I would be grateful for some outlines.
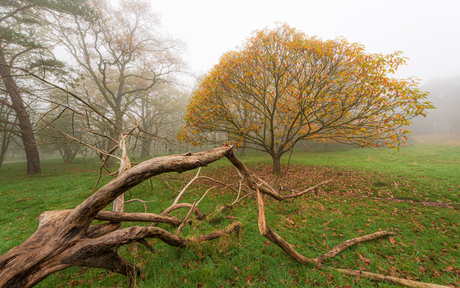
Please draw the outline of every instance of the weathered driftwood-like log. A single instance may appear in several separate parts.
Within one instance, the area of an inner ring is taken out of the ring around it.
[[[258,206],[258,222],[259,232],[268,239],[272,242],[278,246],[284,251],[291,257],[298,262],[306,264],[314,264],[320,268],[321,264],[317,259],[310,259],[299,253],[286,241],[269,228],[266,222],[265,216],[263,199],[258,186],[256,186],[256,194]]]
[[[142,239],[156,237],[171,245],[178,246],[184,245],[188,241],[163,229],[155,227],[134,227],[119,229],[121,223],[113,223],[98,225],[91,225],[92,221],[97,218],[103,220],[116,221],[160,221],[176,225],[181,223],[172,217],[141,213],[129,215],[120,211],[110,212],[100,211],[129,189],[153,176],[168,172],[181,172],[205,166],[225,156],[232,149],[230,145],[200,153],[167,156],[151,159],[123,172],[119,176],[102,187],[73,210],[43,212],[39,218],[39,226],[37,230],[28,240],[0,256],[0,287],[31,287],[53,273],[74,265],[101,268],[126,275],[131,275],[136,272],[136,267],[128,262],[117,253],[114,248],[128,243],[137,242]],[[191,239],[193,241],[207,241],[237,231],[241,224],[237,223],[217,233]],[[116,210],[122,210],[123,200],[118,202]]]
[[[165,223],[174,226],[180,225],[182,221],[179,218],[175,217],[160,215],[152,213],[126,213],[107,211],[101,211],[93,218],[96,220],[108,221],[117,222],[156,222]]]
[[[348,240],[338,245],[333,248],[328,252],[316,258],[320,260],[332,258],[336,256],[348,248],[357,244],[377,239],[386,236],[398,235],[396,233],[383,230],[377,232]]]
[[[306,257],[300,253],[295,250],[289,243],[280,236],[270,229],[266,221],[264,209],[264,204],[263,199],[258,186],[256,186],[256,194],[258,205],[258,224],[260,233],[272,242],[278,246],[282,249],[291,257],[298,262],[306,264],[308,263],[318,265],[316,266],[321,267],[321,260],[334,257],[342,252],[349,247],[363,242],[373,240],[385,236],[391,235],[395,235],[395,233],[386,231],[380,231],[372,234],[357,238],[352,239],[344,242],[335,247],[328,252],[318,257],[312,259]]]

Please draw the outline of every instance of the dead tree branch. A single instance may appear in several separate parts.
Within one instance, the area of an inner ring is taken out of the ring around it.
[[[211,234],[193,238],[187,240],[158,227],[132,227],[119,229],[119,224],[90,225],[95,218],[110,221],[161,221],[177,225],[181,222],[176,218],[144,213],[129,214],[118,211],[100,211],[126,191],[153,176],[169,172],[181,172],[205,166],[225,156],[232,149],[231,145],[219,148],[194,154],[176,155],[167,156],[151,159],[123,172],[116,178],[105,185],[72,210],[42,212],[39,218],[39,226],[36,232],[28,239],[20,245],[11,249],[6,253],[0,256],[0,287],[31,287],[53,273],[71,266],[97,267],[130,276],[137,272],[137,268],[118,254],[114,248],[146,238],[158,238],[171,245],[178,246],[184,245],[189,241],[208,241],[238,231],[242,223],[235,223],[223,230]],[[195,207],[194,212],[205,216]],[[171,211],[178,208],[180,204],[173,207]]]

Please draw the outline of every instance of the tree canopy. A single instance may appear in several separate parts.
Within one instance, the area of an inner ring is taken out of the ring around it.
[[[405,143],[405,133],[410,133],[404,127],[410,124],[410,119],[418,115],[425,115],[428,109],[434,108],[430,102],[425,101],[427,94],[417,89],[418,79],[398,79],[390,77],[406,60],[399,51],[387,55],[366,53],[363,45],[348,42],[342,38],[324,41],[315,37],[310,37],[285,24],[274,28],[255,31],[239,50],[226,53],[208,73],[190,99],[185,118],[186,123],[179,135],[180,139],[198,145],[209,141],[224,142],[235,142],[239,145],[251,144],[254,149],[270,153],[274,162],[273,171],[280,171],[280,157],[301,140],[323,141],[327,139],[365,147],[398,147]]]

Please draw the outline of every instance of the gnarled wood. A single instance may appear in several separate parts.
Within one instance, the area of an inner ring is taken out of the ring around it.
[[[230,145],[203,152],[191,154],[166,156],[152,159],[144,162],[122,173],[115,179],[106,184],[73,210],[43,212],[39,218],[39,226],[36,232],[23,243],[0,256],[0,287],[30,287],[42,280],[52,273],[74,265],[103,268],[126,275],[137,270],[113,250],[114,247],[138,241],[143,238],[157,237],[171,245],[178,246],[184,245],[186,240],[163,229],[155,227],[133,227],[117,230],[120,224],[114,223],[99,225],[91,225],[92,221],[97,218],[102,220],[117,221],[159,221],[179,226],[180,222],[177,218],[145,213],[137,213],[129,216],[125,213],[100,211],[126,191],[153,176],[168,172],[181,172],[205,166],[225,156],[232,149]],[[214,239],[214,235],[200,240]]]
[[[328,252],[316,258],[319,260],[332,258],[336,256],[342,252],[346,249],[350,247],[364,242],[369,241],[386,236],[398,235],[396,233],[382,230],[384,231],[379,231],[374,233],[351,239],[341,243],[333,248]]]
[[[291,257],[298,262],[306,264],[314,264],[319,267],[321,266],[320,260],[315,259],[311,259],[299,253],[286,241],[269,228],[266,222],[264,208],[263,199],[258,186],[256,186],[256,194],[258,205],[258,224],[260,233],[272,242],[278,246],[284,251]]]
[[[124,213],[108,211],[100,211],[95,217],[96,220],[111,221],[115,222],[120,221],[120,222],[124,221],[137,222],[155,222],[164,223],[175,226],[179,226],[182,222],[179,218],[175,217],[160,215],[152,213]]]

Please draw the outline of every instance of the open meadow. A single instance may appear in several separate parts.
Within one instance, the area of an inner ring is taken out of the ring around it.
[[[307,194],[292,201],[279,202],[265,197],[267,224],[305,256],[315,258],[343,241],[382,230],[397,232],[396,236],[383,238],[353,246],[330,260],[325,261],[324,265],[366,271],[460,288],[460,141],[454,138],[439,144],[430,137],[419,137],[417,144],[397,150],[385,149],[341,149],[331,150],[302,147],[294,151],[288,164],[289,153],[282,158],[282,173],[272,175],[270,158],[266,154],[252,153],[240,158],[252,171],[284,193],[294,189],[306,188],[328,180],[334,181],[321,187],[316,194]],[[133,287],[307,287],[311,286],[334,287],[397,287],[392,284],[343,275],[329,268],[318,269],[312,266],[297,263],[276,246],[259,234],[257,223],[257,206],[253,197],[245,197],[233,210],[223,213],[218,210],[219,206],[234,202],[237,193],[229,189],[218,187],[210,191],[198,207],[208,216],[206,221],[193,220],[180,232],[183,237],[197,236],[221,229],[235,221],[243,222],[243,229],[239,234],[183,248],[172,247],[156,239],[149,241],[156,251],[152,253],[143,246],[136,243],[119,248],[119,253],[144,269]],[[0,255],[23,242],[36,230],[40,213],[44,211],[73,208],[90,195],[98,177],[98,164],[78,157],[73,164],[63,165],[60,159],[43,160],[41,174],[32,176],[25,175],[25,163],[5,163],[0,171]],[[197,172],[191,171],[180,174],[164,174],[143,183],[126,193],[126,199],[141,199],[147,201],[147,212],[159,213],[171,205],[180,190]],[[53,274],[36,287],[127,287],[128,281],[126,277],[103,270],[74,267]],[[239,183],[238,174],[225,158],[202,170],[202,174],[227,183]],[[191,186],[181,201],[191,203],[198,200],[205,191],[217,183],[201,180]],[[144,206],[140,201],[126,204],[126,212],[144,212]],[[188,210],[176,210],[174,215],[183,218]],[[103,175],[98,187],[109,181],[111,177]],[[174,233],[176,228],[160,224],[159,226]]]

